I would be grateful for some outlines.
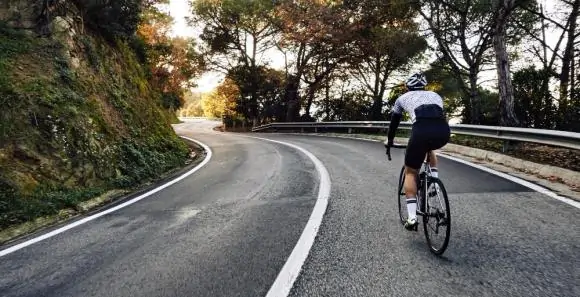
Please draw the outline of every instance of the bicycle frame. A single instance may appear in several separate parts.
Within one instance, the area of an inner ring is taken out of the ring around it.
[[[429,179],[435,179],[432,176],[432,171],[429,163],[431,150],[429,151],[418,174],[419,175],[418,182],[421,186],[421,189],[417,188],[417,194],[422,198],[418,200],[418,209],[417,213],[423,216],[427,215],[427,210],[429,206],[429,199],[427,199],[428,193],[427,194],[429,183]],[[440,191],[436,190],[437,200],[442,208],[444,208],[443,204],[441,201],[441,197],[439,197],[439,192]]]
[[[417,187],[417,206],[416,215],[422,217],[423,225],[427,241],[431,251],[437,255],[441,255],[445,250],[449,242],[451,215],[449,209],[449,204],[445,188],[442,182],[437,178],[432,175],[432,170],[430,163],[431,151],[428,151],[418,171],[415,176]],[[403,166],[399,179],[398,188],[398,192],[399,218],[401,223],[405,223],[404,213],[407,211],[402,209],[404,204],[403,199],[406,195],[402,192],[404,186],[405,174],[405,166]],[[432,236],[440,233],[439,228],[445,225],[444,238],[441,248],[436,247],[432,240]],[[392,160],[389,147],[405,148],[405,156],[406,154],[406,146],[400,145],[393,145],[389,146],[385,144],[387,156],[390,162]],[[434,188],[429,192],[431,184]],[[431,200],[437,198],[437,202]],[[431,222],[435,223],[434,228]]]
[[[425,215],[428,208],[428,199],[426,199],[427,195],[428,185],[428,179],[431,178],[431,173],[432,173],[430,165],[430,151],[426,153],[426,157],[422,164],[416,177],[417,189],[417,195],[421,198],[417,200],[417,214],[423,216]]]
[[[428,181],[432,178],[432,172],[430,164],[430,159],[431,151],[427,152],[427,153],[425,158],[416,176],[417,192],[417,215],[426,216],[429,202],[427,198],[427,192],[429,184]],[[438,199],[440,203],[440,199]]]

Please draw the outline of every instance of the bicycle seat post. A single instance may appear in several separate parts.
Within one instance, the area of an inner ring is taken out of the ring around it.
[[[431,151],[430,151],[426,153],[428,154],[427,155],[424,162],[424,171],[425,171],[427,176],[431,176],[430,158],[430,155]]]

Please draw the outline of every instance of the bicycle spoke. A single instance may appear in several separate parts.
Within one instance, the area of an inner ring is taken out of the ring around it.
[[[406,199],[403,187],[405,177],[404,176],[404,166],[401,170],[399,177],[399,181],[397,189],[398,197],[397,197],[399,209],[399,220],[403,225],[406,220],[408,215],[407,212],[406,203]]]
[[[444,187],[440,180],[435,180],[428,186],[427,193],[434,193],[434,195],[428,195],[427,210],[426,219],[424,219],[424,229],[426,238],[432,252],[438,255],[442,254],[445,250],[449,241],[450,231],[450,219],[449,204]]]

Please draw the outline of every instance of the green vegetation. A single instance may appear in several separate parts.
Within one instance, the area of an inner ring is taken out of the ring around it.
[[[0,230],[15,224],[31,221],[39,217],[47,216],[57,214],[60,210],[68,208],[74,208],[80,203],[103,193],[104,189],[99,187],[80,189],[60,188],[52,186],[42,186],[34,190],[34,192],[24,197],[19,197],[13,193],[8,192],[4,189],[0,188]]]
[[[575,171],[580,171],[580,151],[571,149],[524,142],[511,142],[506,150],[504,150],[504,144],[502,140],[481,137],[461,135],[454,135],[451,140],[450,143],[501,153],[540,164],[545,164]]]
[[[78,35],[71,39],[72,47],[62,40],[55,38],[40,38],[32,34],[11,29],[6,24],[0,23],[0,156],[0,229],[42,216],[54,214],[64,208],[71,207],[113,188],[130,188],[159,177],[170,169],[184,165],[189,152],[187,145],[176,136],[170,125],[176,116],[162,108],[162,94],[149,85],[147,71],[139,62],[131,47],[124,41],[118,40],[114,46],[100,36]]]
[[[12,1],[0,8],[4,23],[0,23],[0,228],[56,212],[113,188],[137,186],[183,164],[189,149],[174,133],[169,124],[178,122],[175,113],[223,118],[227,129],[247,130],[250,126],[279,121],[387,120],[394,100],[406,90],[400,82],[411,72],[424,68],[430,82],[428,88],[444,96],[447,116],[460,116],[464,123],[494,125],[520,125],[528,127],[580,131],[580,82],[576,65],[580,64],[578,16],[580,12],[580,0],[555,0],[563,13],[545,12],[538,1],[492,1],[428,0],[417,6],[415,1],[385,0],[336,1],[328,0],[275,1],[197,0],[192,2],[191,22],[202,30],[199,45],[190,39],[169,36],[173,19],[161,9],[170,0],[130,0]],[[203,95],[191,93],[192,80],[208,67],[227,75],[215,91]],[[497,92],[483,87],[482,70],[497,69]],[[271,50],[278,50],[285,58],[284,66],[275,70],[267,57]],[[474,142],[470,139],[454,138],[455,142],[498,149],[495,142]],[[545,40],[546,34],[556,34],[560,42],[552,48]],[[524,66],[511,74],[510,64]],[[530,61],[542,62],[533,68]]]

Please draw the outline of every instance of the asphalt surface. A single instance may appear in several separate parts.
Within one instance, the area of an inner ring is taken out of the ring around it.
[[[195,138],[209,145],[213,152],[212,160],[202,169],[178,183],[130,206],[0,258],[0,296],[264,296],[295,245],[312,211],[318,191],[318,174],[307,157],[289,147],[242,136],[211,131],[212,122],[194,121],[175,126],[178,133]],[[402,151],[393,151],[393,162],[387,162],[382,144],[355,140],[308,136],[261,134],[259,136],[289,142],[300,146],[317,156],[329,171],[332,185],[329,204],[316,240],[291,292],[291,296],[490,296],[580,296],[580,210],[490,174],[444,159],[440,163],[440,175],[449,193],[453,221],[451,241],[443,258],[434,257],[427,249],[423,232],[406,232],[398,222],[395,188],[402,160]]]

